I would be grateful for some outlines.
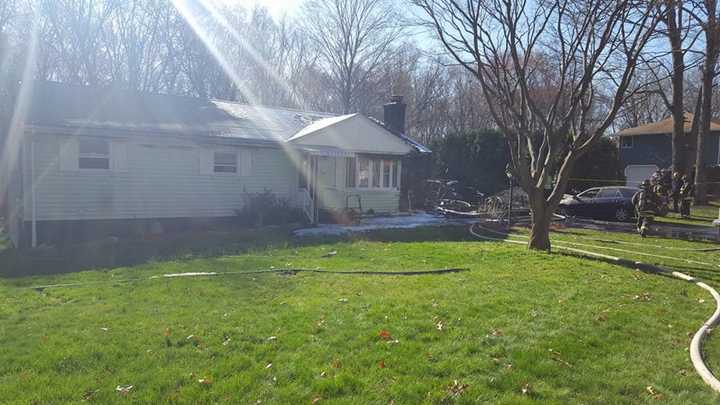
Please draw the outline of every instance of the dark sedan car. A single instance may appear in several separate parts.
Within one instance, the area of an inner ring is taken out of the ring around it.
[[[619,221],[627,221],[632,219],[635,215],[634,207],[632,203],[632,197],[639,190],[631,187],[599,187],[586,190],[579,194],[575,195],[565,195],[561,201],[558,208],[558,212],[563,215],[583,217],[599,219],[609,219]]]

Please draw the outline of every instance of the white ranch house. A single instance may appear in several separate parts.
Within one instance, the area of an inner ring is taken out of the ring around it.
[[[317,222],[319,210],[361,207],[364,212],[391,213],[399,211],[402,158],[414,150],[424,153],[430,151],[402,134],[404,122],[404,105],[399,98],[385,106],[385,124],[359,114],[336,116],[330,114],[254,106],[230,102],[141,93],[124,90],[72,86],[49,82],[34,82],[24,126],[19,158],[11,174],[7,197],[10,235],[16,245],[25,246],[42,244],[66,225],[93,222],[103,224],[153,223],[173,219],[221,218],[234,216],[251,194],[269,191],[303,209],[310,221]]]

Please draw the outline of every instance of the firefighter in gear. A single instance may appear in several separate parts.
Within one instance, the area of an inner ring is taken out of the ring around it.
[[[643,238],[646,236],[654,216],[657,205],[657,199],[656,195],[653,191],[651,181],[646,180],[641,184],[640,189],[631,199],[636,211],[637,221],[637,230]]]
[[[680,189],[681,204],[680,209],[680,213],[683,218],[688,218],[690,215],[690,205],[693,197],[694,191],[694,186],[687,174],[682,177],[682,185]]]
[[[682,177],[679,172],[675,171],[672,176],[671,196],[673,204],[673,211],[679,214],[680,210],[681,201],[680,194],[680,190],[683,184]]]

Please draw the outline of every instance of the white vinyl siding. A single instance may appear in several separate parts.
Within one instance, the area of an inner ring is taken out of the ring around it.
[[[77,144],[77,137],[48,135],[37,135],[36,140],[36,173],[44,173],[36,183],[38,220],[212,217],[231,216],[242,207],[248,195],[269,190],[284,198],[293,198],[297,185],[295,168],[281,149],[222,146],[215,148],[172,138],[154,137],[151,144],[146,136],[115,141],[110,145],[112,170],[79,170],[77,160],[79,149],[65,146]],[[214,150],[234,150],[238,157],[238,174],[229,176],[212,173]],[[29,159],[25,159],[25,189],[30,190]],[[30,200],[26,192],[24,204],[26,213],[30,211]],[[115,158],[116,153],[122,153],[126,159]],[[75,154],[74,164],[66,156]]]

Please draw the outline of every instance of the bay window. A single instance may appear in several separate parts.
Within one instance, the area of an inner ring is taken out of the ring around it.
[[[373,189],[386,189],[384,190],[398,189],[400,184],[400,161],[398,160],[369,158],[365,157],[360,157],[356,158],[346,158],[346,182],[345,186],[348,188]]]
[[[380,188],[381,186],[380,182],[381,172],[381,160],[373,159],[372,162],[372,187],[375,188]]]
[[[370,187],[370,159],[364,158],[358,158],[358,162],[357,167],[358,165],[357,180],[358,178],[357,186],[360,188],[366,188]]]

